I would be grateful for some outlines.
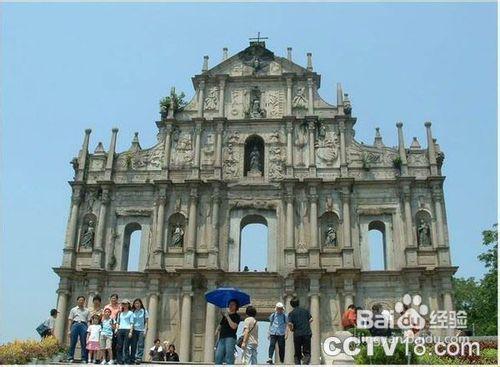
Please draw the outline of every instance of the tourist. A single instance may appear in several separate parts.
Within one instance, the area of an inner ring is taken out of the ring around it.
[[[236,341],[236,334],[239,322],[241,321],[241,316],[237,313],[239,306],[237,300],[231,300],[228,305],[228,310],[223,312],[222,313],[222,319],[216,331],[219,335],[215,355],[215,363],[219,365],[225,363],[230,365],[234,364],[235,357],[234,356]]]
[[[269,358],[267,362],[269,364],[273,364],[273,357],[275,350],[276,343],[278,344],[279,354],[279,362],[282,363],[284,362],[285,349],[285,340],[288,336],[287,330],[288,318],[284,311],[284,306],[282,302],[278,302],[275,307],[275,311],[269,317],[270,324],[269,327],[268,338],[270,341],[268,356]]]
[[[312,334],[310,324],[312,322],[312,318],[310,312],[303,308],[299,307],[299,300],[295,297],[289,302],[293,309],[288,316],[289,325],[290,331],[294,332],[293,340],[294,344],[295,352],[294,358],[295,364],[300,365],[301,363],[309,365],[311,353],[311,338]]]
[[[144,349],[145,335],[147,331],[149,315],[147,310],[145,308],[141,299],[138,298],[133,301],[132,310],[134,314],[134,322],[133,333],[131,341],[131,354],[132,362],[139,364],[143,359]]]
[[[57,316],[58,312],[56,309],[51,309],[50,312],[50,316],[43,322],[41,326],[43,325],[43,330],[40,334],[40,335],[42,339],[54,335],[54,329]]]
[[[157,338],[154,342],[154,346],[152,348],[151,347],[149,352],[150,360],[154,362],[157,361],[164,361],[165,359],[165,353],[161,345],[161,341]]]
[[[131,310],[130,300],[125,299],[121,301],[121,311],[117,315],[116,320],[117,356],[117,360],[118,364],[131,364],[132,358],[130,351],[130,341],[133,334],[134,314]]]
[[[90,308],[91,316],[92,318],[94,315],[98,315],[100,319],[102,317],[103,309],[101,303],[102,301],[100,296],[99,295],[95,295],[92,300],[92,304],[93,303],[91,310]]]
[[[168,347],[168,351],[165,354],[165,361],[170,362],[179,362],[179,357],[177,353],[176,352],[175,346],[174,344],[170,344]]]
[[[356,311],[356,307],[354,304],[350,304],[347,309],[343,314],[341,319],[342,327],[346,330],[356,327],[357,317]]]
[[[121,308],[121,307],[118,301],[119,299],[118,294],[115,293],[110,296],[110,303],[104,307],[107,308],[111,309],[111,313],[110,318],[114,320],[116,324],[116,317]],[[112,353],[115,358],[116,358],[117,354],[117,342],[116,333],[113,334],[112,345]]]
[[[102,328],[100,324],[100,315],[96,314],[91,317],[91,325],[87,329],[87,343],[88,359],[88,363],[96,364],[96,359],[99,355],[100,347],[100,336]]]
[[[70,347],[68,353],[68,362],[72,363],[74,359],[75,348],[79,338],[81,348],[82,360],[85,364],[87,360],[86,338],[87,336],[87,324],[90,318],[90,312],[85,306],[85,296],[78,296],[77,301],[77,305],[70,310],[68,318],[68,334],[70,338]]]
[[[243,352],[242,363],[252,365],[257,364],[258,333],[258,323],[255,318],[257,311],[254,306],[248,306],[246,309],[246,314],[248,317],[244,320],[243,333],[243,340],[241,346]]]
[[[108,354],[109,360],[108,364],[114,364],[113,357],[112,347],[112,343],[114,331],[114,321],[111,317],[111,309],[105,307],[103,313],[101,323],[102,328],[100,338],[100,347],[101,351],[100,356],[101,364],[106,364],[106,353]]]

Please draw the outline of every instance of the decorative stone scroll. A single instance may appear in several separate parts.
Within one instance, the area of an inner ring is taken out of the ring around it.
[[[213,110],[218,110],[219,100],[219,92],[218,87],[211,87],[213,88],[209,88],[207,95],[207,96],[204,101],[204,109],[208,111]]]

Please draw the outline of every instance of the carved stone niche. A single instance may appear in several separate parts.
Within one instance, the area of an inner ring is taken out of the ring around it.
[[[93,247],[94,247],[96,232],[97,218],[95,214],[91,213],[86,213],[83,219],[80,231],[78,252],[92,252]]]
[[[181,252],[183,251],[186,235],[186,219],[183,214],[178,212],[173,214],[172,214],[168,220],[167,233],[167,248],[169,252]]]
[[[421,249],[428,250],[432,249],[433,242],[432,241],[432,222],[431,217],[428,211],[424,210],[419,210],[415,216],[415,221],[418,247]]]
[[[264,141],[261,136],[256,135],[252,135],[247,138],[245,142],[244,165],[244,175],[248,177],[262,177],[264,174]]]
[[[339,251],[341,246],[340,235],[340,220],[338,216],[335,212],[331,211],[327,211],[320,217],[319,224],[320,235],[319,236],[321,249],[324,251]]]

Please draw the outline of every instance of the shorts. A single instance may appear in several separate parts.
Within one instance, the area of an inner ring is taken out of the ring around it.
[[[100,343],[97,341],[88,341],[87,344],[87,350],[92,351],[97,351],[101,349],[100,347]]]
[[[111,349],[112,347],[112,340],[113,338],[114,337],[101,334],[100,339],[100,348],[103,349]]]

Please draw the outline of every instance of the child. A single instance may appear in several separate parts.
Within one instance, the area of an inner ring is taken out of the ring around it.
[[[110,365],[114,364],[113,358],[112,347],[112,342],[114,330],[114,326],[115,322],[111,317],[112,311],[110,308],[106,307],[103,312],[102,320],[101,324],[100,345],[100,357],[102,365],[106,364],[106,351],[109,356],[109,360],[108,364]]]
[[[91,319],[92,324],[88,327],[87,332],[87,350],[89,351],[88,358],[88,363],[95,363],[96,358],[99,350],[100,350],[100,335],[101,331],[100,318],[98,315],[94,315]]]

